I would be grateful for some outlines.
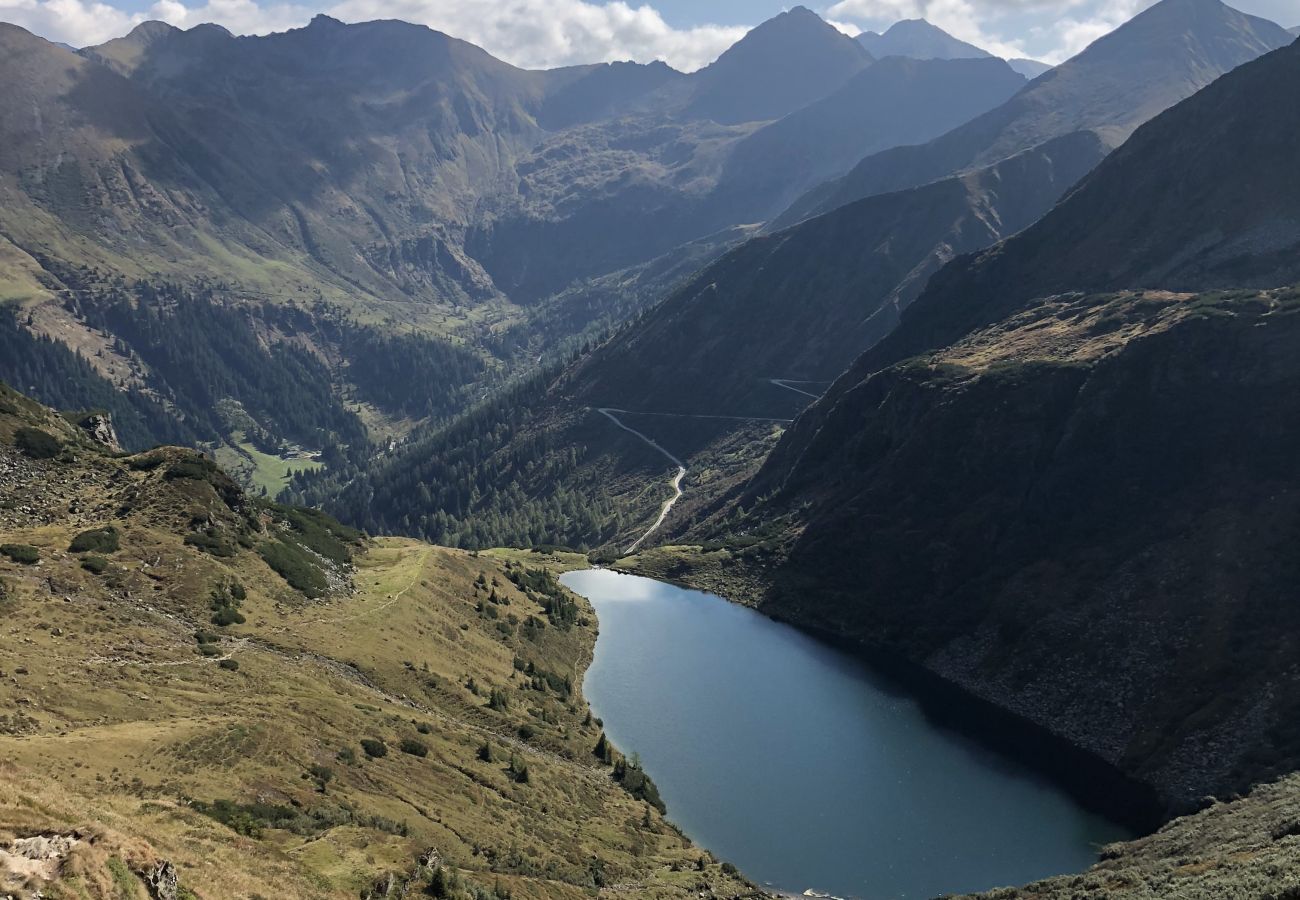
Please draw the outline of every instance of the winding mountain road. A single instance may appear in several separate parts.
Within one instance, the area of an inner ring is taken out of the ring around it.
[[[680,459],[643,433],[625,424],[615,416],[616,412],[627,414],[627,411],[608,408],[598,408],[598,412],[605,416],[619,428],[632,434],[655,449],[677,466],[677,471],[670,483],[674,493],[673,497],[663,503],[658,518],[638,539],[625,550],[626,554],[634,553],[641,544],[662,525],[672,508],[683,495],[681,483],[687,472],[686,466]]]

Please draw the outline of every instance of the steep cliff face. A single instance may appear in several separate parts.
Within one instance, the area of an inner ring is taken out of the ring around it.
[[[1183,805],[1208,792],[1229,792],[1300,765],[1300,684],[1290,664],[1300,620],[1288,596],[1300,571],[1290,546],[1300,532],[1300,494],[1294,492],[1292,462],[1300,448],[1300,369],[1294,362],[1300,341],[1300,291],[1199,295],[1144,293],[1053,298],[948,348],[882,370],[842,393],[804,445],[782,442],[748,493],[752,523],[784,522],[788,537],[761,608],[771,613],[898,652],[987,699],[1037,722],[1157,787],[1170,802]]]

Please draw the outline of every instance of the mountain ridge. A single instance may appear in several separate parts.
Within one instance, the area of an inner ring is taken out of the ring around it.
[[[1111,147],[1119,146],[1138,125],[1246,61],[1291,42],[1291,36],[1272,22],[1243,14],[1215,0],[1163,0],[1032,82],[1008,103],[922,146],[894,148],[866,158],[845,177],[813,190],[775,220],[771,227],[780,228],[864,196],[915,186],[972,166],[982,165],[1049,137],[1090,127]]]

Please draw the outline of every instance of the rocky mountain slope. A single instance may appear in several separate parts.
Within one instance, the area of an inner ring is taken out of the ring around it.
[[[1024,79],[999,59],[921,60],[893,57],[872,64],[834,92],[762,128],[738,142],[725,163],[713,201],[736,209],[741,220],[758,221],[770,218],[811,187],[847,172],[862,156],[888,147],[922,143],[1001,104],[1025,85]]]
[[[600,736],[578,688],[596,636],[592,611],[543,572],[540,554],[483,557],[402,540],[373,541],[313,511],[274,506],[248,497],[214,465],[190,451],[166,447],[130,457],[112,453],[71,422],[0,386],[0,603],[6,630],[0,663],[0,891],[17,898],[72,896],[98,898],[388,897],[415,892],[469,899],[584,897],[597,887],[659,897],[759,895],[665,823],[639,770],[623,768],[622,783],[591,752]]]
[[[217,447],[249,483],[276,493],[299,458],[328,464],[460,411],[511,372],[617,323],[736,240],[735,224],[763,219],[785,205],[793,191],[780,177],[727,162],[748,135],[812,102],[820,118],[854,123],[835,134],[777,124],[774,134],[788,155],[820,158],[818,173],[836,175],[852,164],[858,139],[875,148],[930,136],[995,105],[1015,89],[1017,76],[1004,69],[926,75],[892,65],[839,98],[829,96],[873,62],[864,50],[802,7],[762,25],[711,67],[689,76],[658,65],[613,64],[534,72],[513,68],[466,42],[400,21],[343,24],[322,15],[304,29],[240,39],[212,25],[184,31],[153,21],[120,39],[74,53],[8,25],[1,32],[0,74],[10,86],[0,126],[0,297],[23,305],[3,327],[15,345],[57,344],[0,362],[0,374],[65,405],[112,406],[133,448],[164,439]],[[299,375],[272,381],[329,388],[331,398],[313,398],[311,427],[284,428],[289,405],[210,383],[200,403],[192,376],[158,358],[171,343],[215,359],[232,355],[229,337],[239,338],[241,358],[268,357],[292,343]],[[230,323],[209,336],[181,331],[192,298],[217,306]],[[899,102],[930,111],[913,117],[892,117]],[[426,403],[412,395],[424,383]]]
[[[673,508],[666,529],[684,527],[733,487],[772,445],[773,429],[801,413],[857,355],[892,333],[905,309],[947,261],[1008,237],[1036,220],[1108,153],[1105,135],[1087,127],[986,167],[906,190],[873,196],[738,247],[683,284],[662,303],[538,390],[477,448],[470,464],[441,431],[417,440],[403,454],[341,477],[342,492],[320,483],[303,496],[378,530],[411,529],[434,540],[461,542],[531,539],[584,546],[625,546],[657,516],[659,503],[635,498],[661,498],[676,464],[607,421],[601,407],[636,416],[637,428],[686,464],[687,499]],[[1157,239],[1159,234],[1137,234],[1150,224],[1117,209],[1135,195],[1161,215],[1180,216],[1169,247],[1186,238],[1185,230],[1206,220],[1191,204],[1212,208],[1233,193],[1231,178],[1219,184],[1208,167],[1195,170],[1201,184],[1216,185],[1214,199],[1188,195],[1182,211],[1165,210],[1158,192],[1185,191],[1184,183],[1159,176],[1176,152],[1153,158],[1149,148],[1162,142],[1221,166],[1259,140],[1263,159],[1280,174],[1248,187],[1237,206],[1259,212],[1258,229],[1285,236],[1269,204],[1242,199],[1291,182],[1275,161],[1292,137],[1285,126],[1264,137],[1228,116],[1211,128],[1223,92],[1241,93],[1229,85],[1161,127],[1152,129],[1115,163],[1123,170],[1134,154],[1154,160],[1121,183],[1098,176],[1100,188],[1085,186],[1048,220],[1090,237],[1072,243],[1055,230],[1053,240],[1093,260],[1108,258],[1099,248],[1111,228],[1119,232],[1109,245],[1135,251]],[[411,470],[433,478],[451,456],[478,487],[476,521],[532,522],[497,534],[463,527],[468,512],[458,498],[455,511],[413,482]],[[1114,47],[1146,43],[1155,24],[1136,20],[1080,56],[1066,80],[1078,84],[1090,72],[1101,85],[1116,85],[1129,63]],[[1177,20],[1208,39],[1241,16],[1208,0],[1167,0],[1156,21]],[[599,484],[600,496],[586,507],[600,517],[564,515],[551,533],[536,531],[543,507],[568,506]],[[1000,302],[1051,290],[1019,271],[986,293]],[[1180,43],[1163,62],[1147,57],[1142,64],[1176,72],[1202,68],[1200,50]],[[1032,236],[1009,244],[1046,274],[1057,272],[1045,243]],[[955,280],[952,315],[979,307],[968,281]],[[1109,206],[1067,219],[1090,196],[1106,197]],[[1003,66],[993,59],[930,62],[930,66]],[[1077,284],[1078,289],[1136,286],[1123,277],[1111,283],[1090,279]],[[928,293],[936,295],[963,263],[944,270]],[[936,316],[902,316],[904,337],[916,322],[939,322]],[[878,363],[871,352],[858,365],[859,377]],[[1203,142],[1238,128],[1239,141]],[[878,62],[857,78],[867,79],[884,66],[907,60]],[[1013,251],[999,248],[986,255],[994,261]],[[1070,286],[1069,270],[1051,284]],[[1106,271],[1108,263],[1091,265],[1092,276]],[[832,394],[857,381],[841,378]],[[816,433],[801,423],[799,434]]]
[[[1244,14],[1215,0],[1163,0],[1027,86],[1006,104],[922,146],[896,148],[865,158],[845,177],[814,189],[776,220],[775,227],[782,227],[867,196],[912,187],[969,168],[983,166],[1057,136],[1092,129],[1109,149],[1120,145],[1138,126],[1241,64],[1292,42],[1292,36],[1274,23]]]
[[[1188,805],[1207,792],[1225,796],[1300,765],[1300,737],[1291,726],[1300,690],[1287,661],[1296,629],[1285,597],[1294,574],[1285,543],[1300,521],[1287,481],[1296,442],[1294,396],[1297,299],[1290,224],[1300,201],[1286,148],[1295,142],[1296,115],[1276,101],[1300,83],[1300,46],[1288,46],[1243,67],[1145,126],[1040,223],[988,251],[956,261],[935,277],[892,335],[867,353],[787,432],[757,477],[697,533],[749,538],[740,568],[767,586],[757,602],[773,614],[890,650],[1071,740],[1158,789],[1171,805]],[[1145,211],[1133,225],[1102,194]]]

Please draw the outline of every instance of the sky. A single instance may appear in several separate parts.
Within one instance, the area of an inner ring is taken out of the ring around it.
[[[659,58],[686,72],[708,64],[752,27],[788,7],[777,0],[454,0],[0,0],[0,20],[20,25],[48,39],[83,47],[123,35],[142,20],[161,19],[182,28],[213,21],[238,34],[261,34],[302,26],[321,11],[346,22],[394,18],[427,25],[477,44],[510,63],[531,68],[631,59],[646,63]],[[1155,0],[804,0],[805,4],[847,33],[884,29],[901,18],[925,18],[958,37],[1005,57],[1032,57],[1056,64],[1152,4]],[[1290,27],[1300,23],[1300,0],[1229,0],[1230,5]]]

